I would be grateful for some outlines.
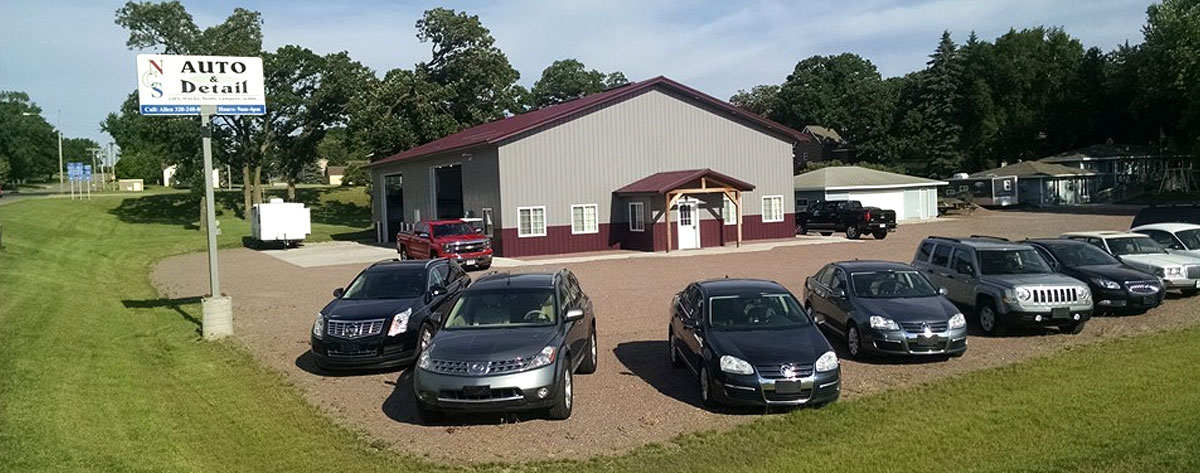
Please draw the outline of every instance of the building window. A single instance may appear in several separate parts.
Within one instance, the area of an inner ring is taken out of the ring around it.
[[[735,225],[737,222],[737,209],[733,201],[726,196],[723,196],[722,218],[724,225]]]
[[[545,206],[539,206],[537,207],[518,207],[518,237],[537,237],[546,236]]]
[[[598,206],[595,204],[585,204],[581,205],[571,205],[572,225],[572,234],[589,234],[598,233]]]
[[[783,212],[783,197],[778,195],[773,196],[766,196],[762,197],[762,219],[763,223],[780,222],[784,221]]]
[[[494,213],[492,208],[482,208],[482,228],[485,235],[490,237],[494,236],[493,233],[493,215]]]
[[[809,203],[809,199],[805,198],[797,198],[795,204],[798,213],[802,209],[807,209]]]
[[[629,230],[635,232],[643,232],[645,229],[644,202],[630,202],[628,208],[628,214]]]

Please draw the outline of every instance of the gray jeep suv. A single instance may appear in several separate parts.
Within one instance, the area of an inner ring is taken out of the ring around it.
[[[1055,326],[1067,333],[1079,333],[1092,313],[1093,305],[1089,287],[1081,281],[1055,273],[1033,247],[1000,239],[982,237],[962,238],[928,237],[920,244],[912,264],[933,282],[947,291],[948,298],[958,306],[975,313],[981,329],[988,335],[1003,335],[1009,326],[1022,325]]]
[[[566,419],[571,415],[573,404],[573,373],[593,373],[597,366],[597,341],[593,305],[572,273],[564,269],[553,273],[486,274],[465,291],[449,311],[442,325],[418,359],[413,375],[413,387],[418,414],[424,421],[435,420],[441,412],[546,410],[551,419]]]

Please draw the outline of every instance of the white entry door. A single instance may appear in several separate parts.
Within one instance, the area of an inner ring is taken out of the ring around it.
[[[681,201],[677,204],[678,212],[678,249],[693,249],[700,248],[699,216],[697,212],[697,203],[694,201]]]

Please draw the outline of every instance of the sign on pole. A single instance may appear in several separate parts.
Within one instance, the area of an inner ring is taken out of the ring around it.
[[[202,130],[203,172],[205,183],[205,214],[210,280],[210,296],[202,300],[202,332],[205,339],[219,339],[233,334],[231,299],[220,292],[217,252],[213,165],[210,120],[213,115],[263,115],[266,110],[262,60],[255,57],[187,56],[142,54],[137,56],[138,86],[141,115],[200,115]]]
[[[217,115],[262,115],[266,112],[262,61],[259,57],[190,56],[139,54],[137,58],[138,84],[140,111],[141,115],[200,115],[200,105],[215,105]]]

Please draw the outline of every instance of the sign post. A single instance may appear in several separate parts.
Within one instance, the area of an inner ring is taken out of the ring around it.
[[[220,291],[214,187],[216,183],[213,176],[211,118],[216,115],[263,115],[266,109],[262,62],[259,57],[195,56],[159,55],[143,54],[137,56],[138,82],[140,113],[144,115],[199,115],[202,129],[203,169],[205,192],[205,214],[210,290],[209,297],[202,299],[202,333],[205,340],[216,340],[233,334],[232,306],[231,299]]]

